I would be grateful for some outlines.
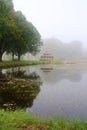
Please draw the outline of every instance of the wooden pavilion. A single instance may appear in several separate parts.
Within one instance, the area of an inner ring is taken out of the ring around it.
[[[47,53],[44,53],[40,58],[40,60],[48,63],[52,63],[53,59],[53,56],[49,53],[45,52]]]

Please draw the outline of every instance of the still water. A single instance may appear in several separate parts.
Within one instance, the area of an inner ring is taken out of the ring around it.
[[[23,103],[22,108],[26,107],[26,111],[30,112],[34,114],[37,114],[43,117],[62,116],[66,117],[67,119],[72,118],[74,118],[87,119],[87,69],[83,67],[84,68],[82,68],[78,66],[77,67],[73,65],[71,66],[66,66],[48,65],[39,65],[37,66],[31,66],[21,67],[20,70],[25,72],[27,74],[25,75],[36,74],[37,77],[41,82],[37,88],[33,89],[33,93],[36,92],[33,97],[33,100],[32,98],[32,90],[28,90],[30,91],[28,94],[27,102],[23,101],[25,102],[25,106]],[[4,75],[7,71],[10,72],[12,71],[12,69],[3,69],[2,72]],[[22,98],[20,103],[20,100],[18,103],[19,106],[22,102]],[[12,99],[16,101],[17,100],[21,98],[19,98],[15,99],[15,98]],[[15,71],[18,68],[14,68]],[[10,97],[11,99],[11,96]]]

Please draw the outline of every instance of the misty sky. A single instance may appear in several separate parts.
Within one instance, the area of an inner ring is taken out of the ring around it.
[[[43,39],[44,38],[55,37],[64,42],[69,42],[73,40],[77,40],[82,41],[85,47],[87,47],[87,0],[13,0],[14,4],[16,10],[20,10],[26,16],[27,20],[31,21],[36,27],[40,33]]]

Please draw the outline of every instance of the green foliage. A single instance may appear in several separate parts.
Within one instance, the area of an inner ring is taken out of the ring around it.
[[[34,54],[38,54],[36,53],[39,52],[41,44],[41,40],[40,42],[41,37],[39,33],[36,28],[31,24],[33,23],[28,22],[23,14],[19,11],[16,12],[13,7],[13,5],[12,0],[0,0],[0,60],[2,60],[2,56],[5,51],[8,53],[12,53],[14,55],[12,56],[17,55],[20,61],[20,57],[21,55],[26,53],[27,52]]]
[[[45,62],[37,60],[35,61],[28,61],[24,60],[26,61],[6,61],[0,62],[0,66],[1,68],[8,67],[12,67],[21,66],[32,65],[45,64]]]
[[[0,130],[18,130],[16,129],[21,130],[21,129],[24,130],[22,129],[29,130],[27,129],[32,130],[87,130],[87,123],[86,121],[78,120],[73,120],[67,121],[67,120],[63,118],[59,118],[45,119],[40,118],[39,116],[33,115],[30,114],[21,110],[12,111],[8,111],[0,110]]]
[[[13,7],[13,6],[12,2],[9,2],[9,0],[0,0],[0,60],[2,60],[2,56],[5,51],[7,50],[9,45],[11,41],[11,35],[14,28],[14,21],[12,17],[14,12]]]
[[[33,24],[27,21],[27,30],[26,28],[27,32],[28,36],[29,36],[28,39],[29,43],[28,41],[28,47],[27,45],[28,49],[28,52],[33,53],[31,54],[36,55],[40,50],[40,46],[41,48],[42,43],[40,39],[41,37],[39,33],[36,28],[32,25]]]
[[[34,54],[37,54],[37,51],[38,53],[41,45],[40,39],[41,37],[39,33],[36,28],[31,24],[33,23],[28,22],[24,16],[20,11],[16,11],[18,12],[15,12],[14,18],[15,20],[15,24],[16,26],[13,38],[13,45],[12,43],[10,47],[9,45],[9,48],[7,52],[9,52],[13,53],[19,57],[27,52]]]

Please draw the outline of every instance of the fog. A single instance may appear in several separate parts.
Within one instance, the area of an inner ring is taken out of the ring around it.
[[[55,61],[56,59],[67,60],[87,60],[87,49],[85,49],[82,42],[80,41],[72,41],[68,43],[65,43],[61,41],[56,38],[46,38],[48,39],[44,39],[42,40],[43,44],[41,47],[41,49],[39,53],[35,56],[32,55],[28,53],[22,56],[21,59],[26,60],[39,60],[41,56],[45,53],[48,53],[52,55]],[[12,56],[11,58],[11,55],[3,55],[3,59],[6,60],[11,60]]]
[[[36,59],[40,59],[40,55],[41,56],[45,53],[47,52],[48,53],[52,55],[53,55],[54,59],[64,59],[62,60],[67,59],[86,59],[87,57],[87,49],[86,51],[83,47],[83,43],[79,41],[72,41],[69,43],[65,43],[61,41],[56,38],[50,38],[46,39],[43,39],[43,47],[42,45],[40,53],[36,56],[33,56],[29,54],[27,54],[24,58]]]
[[[53,37],[55,37],[64,42],[68,42],[67,43],[74,40],[82,41],[85,48],[86,47],[87,49],[87,19],[86,15],[87,9],[87,0],[26,0],[26,3],[25,0],[13,0],[15,10],[20,10],[26,16],[27,20],[28,20],[33,23],[40,33],[42,38],[43,39]]]
[[[54,59],[60,59],[58,58],[65,59],[87,59],[87,19],[86,15],[87,9],[87,0],[81,1],[83,0],[50,0],[52,1],[48,0],[26,0],[22,0],[20,5],[20,0],[13,0],[14,6],[15,9],[18,10],[22,11],[22,13],[26,16],[27,20],[31,21],[33,23],[40,33],[43,40],[43,45],[41,49],[41,51],[38,55],[34,57],[29,54],[28,54],[23,58],[26,59],[40,59],[40,56],[44,54],[43,53],[47,52],[52,54],[54,57]],[[52,38],[55,37],[57,38]]]

